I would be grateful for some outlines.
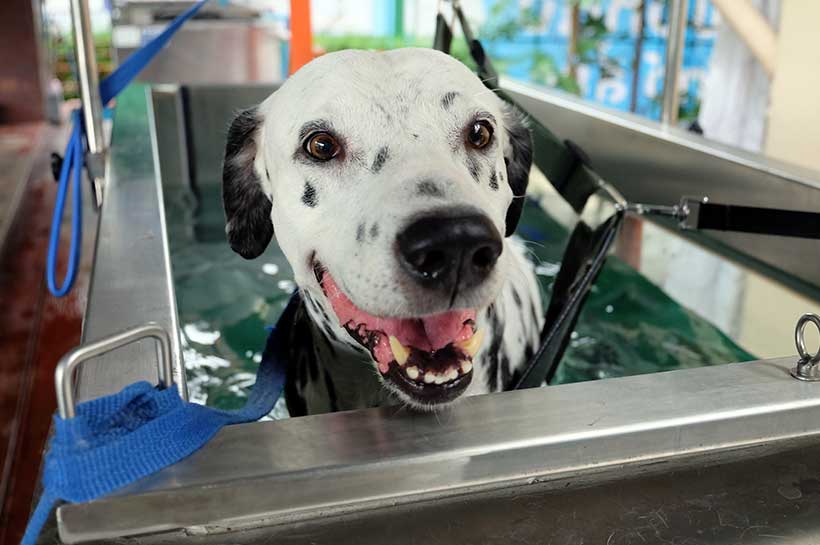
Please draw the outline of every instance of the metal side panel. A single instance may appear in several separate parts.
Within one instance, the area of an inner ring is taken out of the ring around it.
[[[97,240],[83,333],[83,343],[88,343],[122,330],[153,321],[166,328],[172,338],[172,356],[176,368],[181,357],[175,296],[173,288],[159,169],[152,119],[153,114],[149,87],[141,85],[132,85],[118,98],[108,166],[106,191],[100,214]],[[82,401],[113,393],[138,380],[157,381],[157,351],[153,341],[144,340],[85,362],[78,371],[77,400]],[[184,388],[186,377],[175,375],[175,382]]]
[[[454,496],[512,487],[523,493],[530,484],[572,481],[574,487],[599,483],[607,471],[621,476],[647,471],[663,462],[686,460],[686,467],[699,467],[706,460],[724,460],[744,447],[765,446],[769,454],[796,439],[816,441],[820,430],[820,384],[794,380],[787,372],[796,359],[788,358],[559,386],[469,398],[440,414],[413,414],[398,408],[373,409],[227,427],[196,454],[111,496],[85,504],[63,505],[57,513],[62,540],[73,543],[186,529],[186,535],[305,523],[332,515],[359,515],[420,501],[437,501]]]
[[[187,137],[190,144],[190,175],[192,184],[197,187],[221,183],[222,161],[224,156],[227,132],[231,122],[239,111],[259,105],[279,87],[273,84],[238,85],[185,85],[180,88],[180,96],[185,113]]]
[[[677,203],[681,196],[707,196],[715,202],[810,211],[820,210],[820,173],[798,167],[718,143],[677,128],[664,128],[659,124],[639,117],[602,108],[568,95],[504,79],[502,85],[520,105],[562,139],[570,139],[586,151],[594,168],[603,178],[617,187],[629,200],[642,203],[671,205]],[[782,271],[816,287],[820,285],[820,259],[806,259],[820,254],[820,241],[771,236],[707,231],[693,236],[694,240],[714,247],[715,241],[724,247],[717,250],[725,254],[728,248],[740,253],[735,258],[749,256],[765,265],[764,274]]]
[[[569,477],[562,483],[532,484],[527,486],[409,504],[367,512],[315,519],[299,524],[225,532],[213,526],[127,539],[128,545],[169,545],[179,543],[190,545],[336,545],[344,542],[359,545],[544,545],[548,544],[653,545],[659,544],[704,545],[764,544],[815,545],[820,541],[820,504],[817,500],[817,477],[820,473],[820,448],[816,445],[797,444],[791,449],[753,459],[731,460],[684,468],[662,463],[643,474],[614,477],[580,486]]]

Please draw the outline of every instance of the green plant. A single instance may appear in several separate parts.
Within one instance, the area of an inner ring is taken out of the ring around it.
[[[54,65],[55,76],[62,82],[65,99],[77,98],[79,94],[76,81],[76,75],[73,37],[69,34],[49,33],[47,41],[48,46]],[[99,32],[94,34],[94,42],[100,79],[106,76],[114,70],[111,34],[110,32]]]
[[[525,34],[533,34],[533,49],[530,55],[505,60],[509,63],[529,62],[529,77],[534,82],[555,87],[577,95],[582,94],[577,75],[577,68],[582,65],[599,65],[602,79],[613,77],[620,67],[617,60],[602,53],[602,44],[608,33],[602,16],[596,17],[585,11],[598,4],[600,0],[565,0],[572,11],[572,23],[566,70],[560,70],[556,59],[542,49],[544,34],[539,2],[535,2],[524,8],[520,8],[520,0],[500,0],[493,4],[488,17],[488,21],[481,29],[481,37],[490,40],[511,41]]]

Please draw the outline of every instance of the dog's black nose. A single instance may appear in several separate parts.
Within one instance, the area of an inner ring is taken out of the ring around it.
[[[455,288],[469,288],[483,281],[490,273],[503,250],[502,239],[497,230],[487,217],[478,214],[428,216],[417,220],[409,225],[398,235],[397,239],[400,261],[407,272],[425,286],[440,288],[451,291]]]

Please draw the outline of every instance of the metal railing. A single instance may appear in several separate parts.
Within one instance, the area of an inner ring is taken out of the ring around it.
[[[86,161],[88,172],[93,184],[95,201],[98,206],[102,201],[104,174],[105,140],[103,129],[103,105],[100,98],[98,71],[88,0],[71,0],[71,13],[73,28],[73,34],[83,118],[89,151]]]
[[[669,6],[669,14],[664,83],[662,102],[661,122],[665,125],[674,126],[678,123],[679,103],[679,78],[682,60],[687,24],[688,0],[672,0]]]

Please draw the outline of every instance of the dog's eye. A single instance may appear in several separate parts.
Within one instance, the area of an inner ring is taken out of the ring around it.
[[[492,140],[493,132],[492,126],[487,120],[479,120],[474,123],[467,134],[467,143],[472,147],[476,149],[481,149],[489,145]]]
[[[337,156],[340,150],[340,146],[335,137],[328,133],[324,132],[320,132],[312,135],[307,139],[304,145],[305,150],[312,158],[322,161],[327,161]]]

